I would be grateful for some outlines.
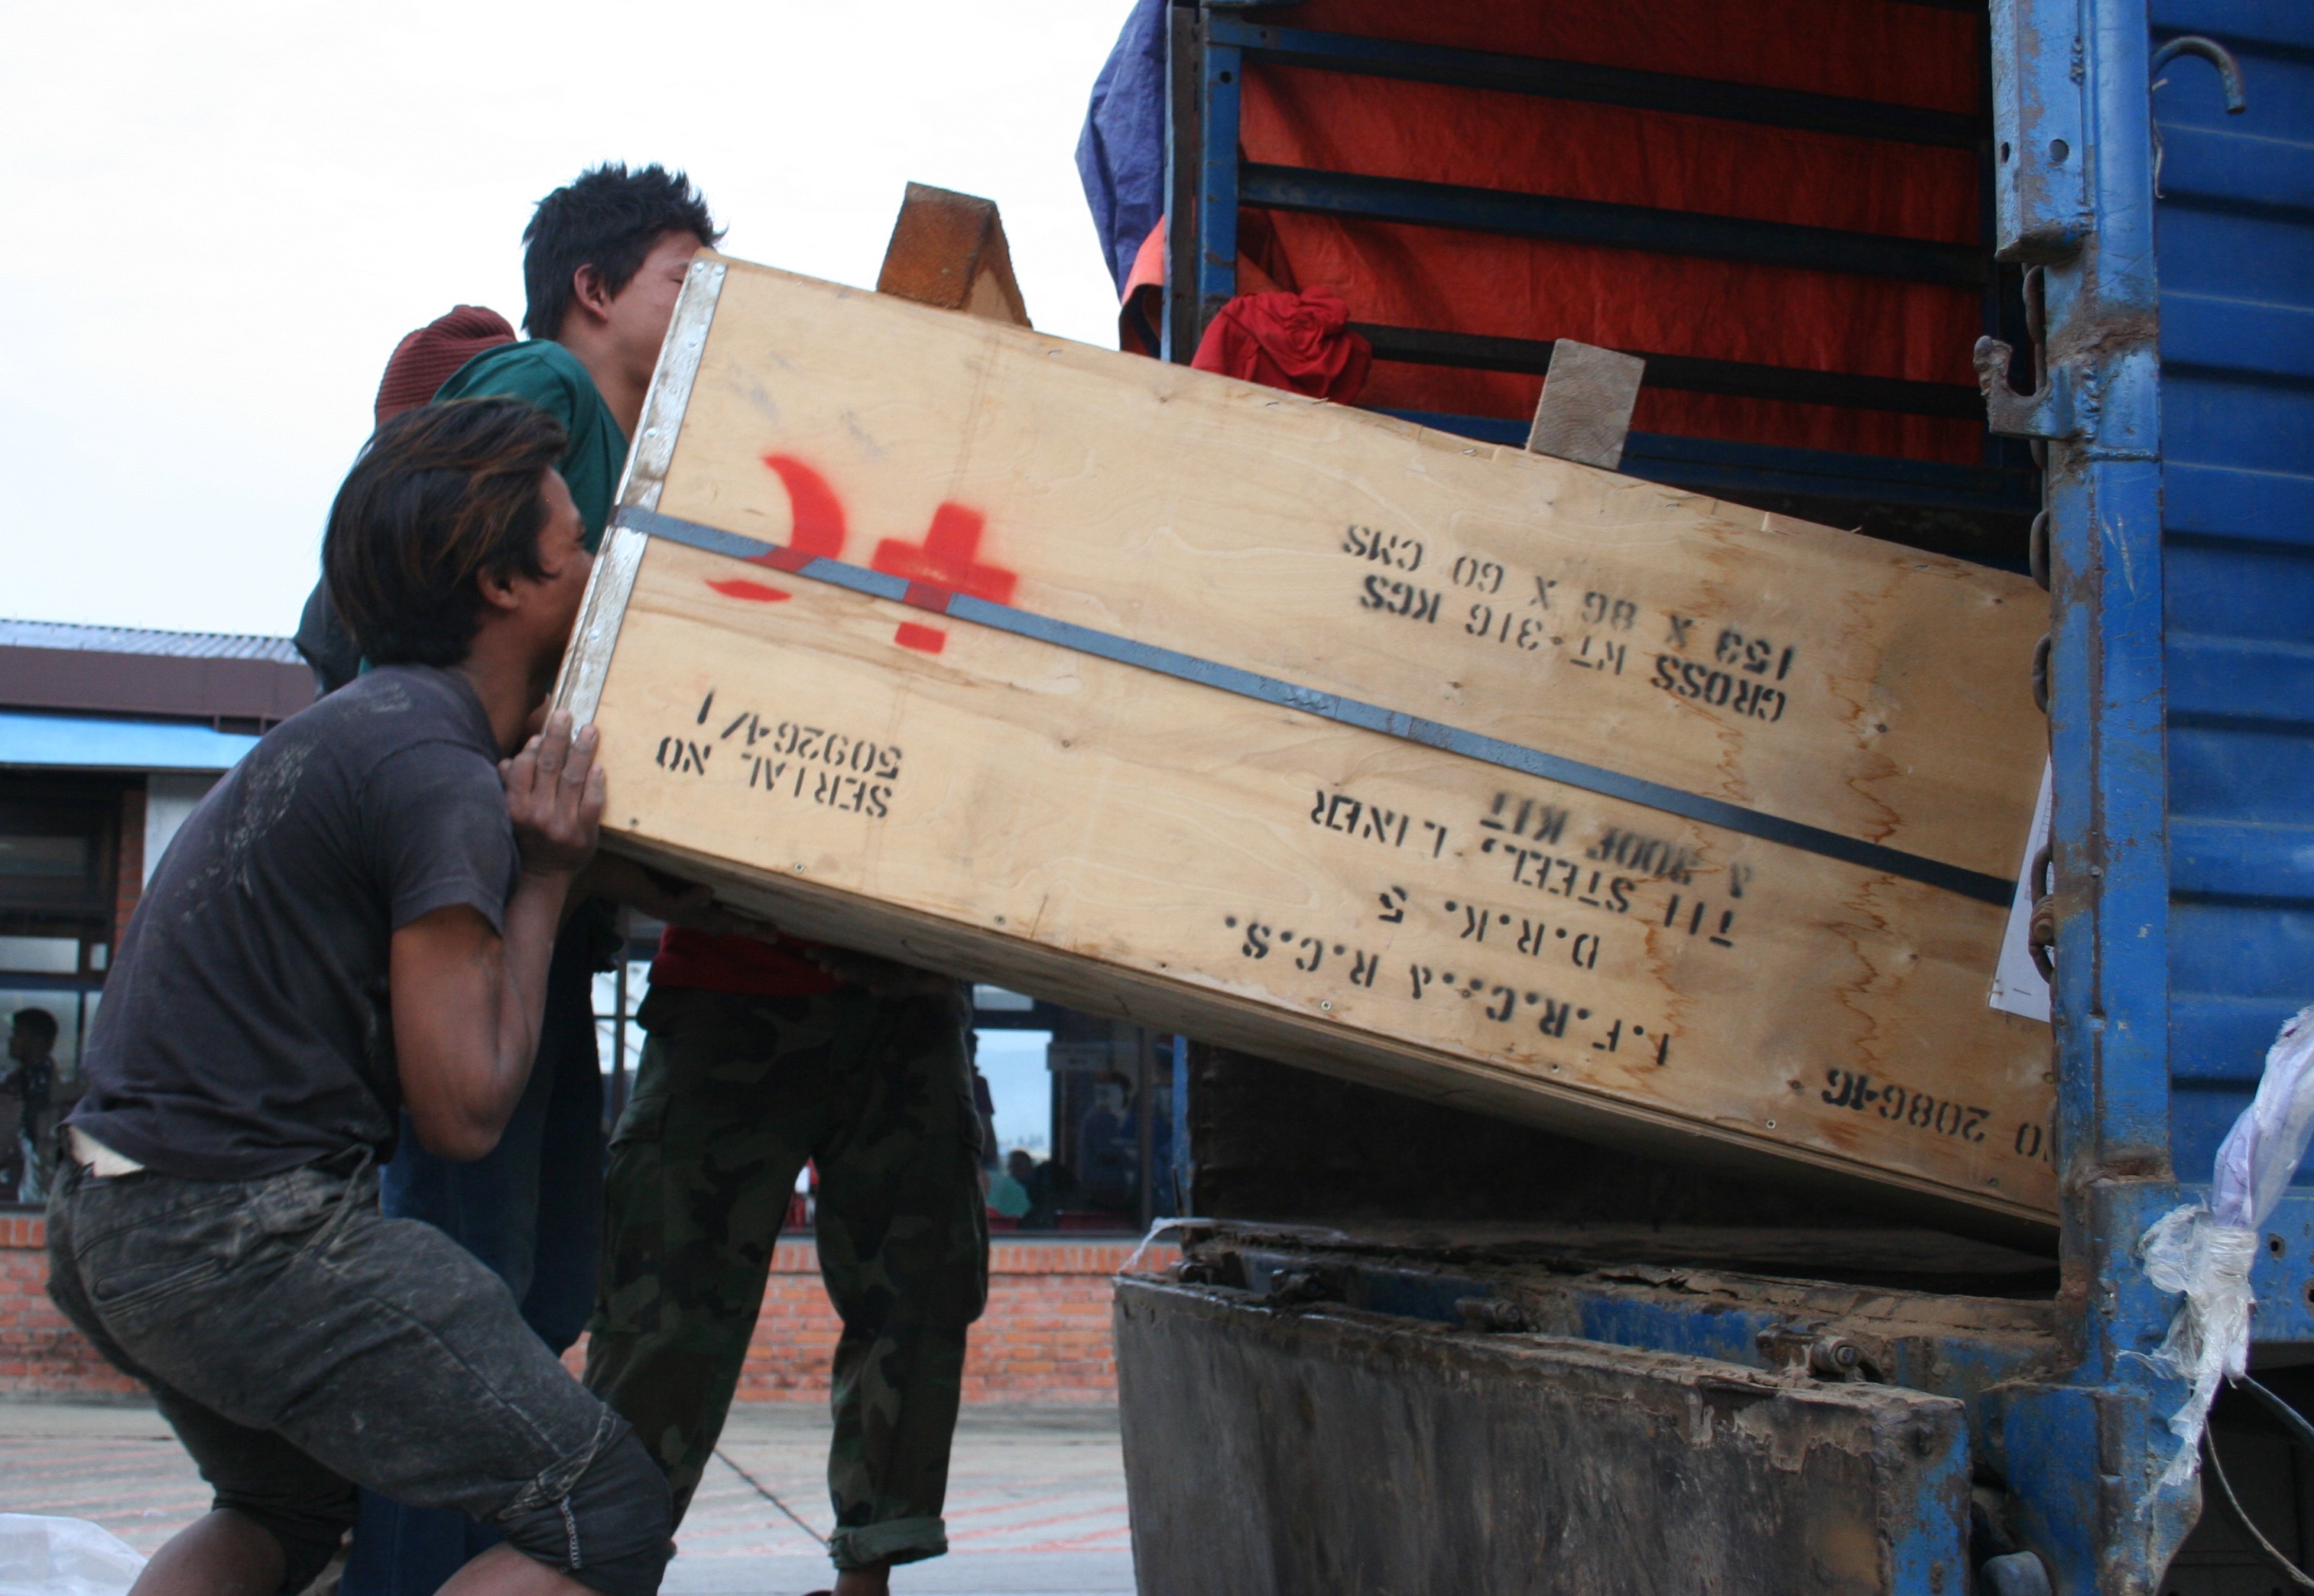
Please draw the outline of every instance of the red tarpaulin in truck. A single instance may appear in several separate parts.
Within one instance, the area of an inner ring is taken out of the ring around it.
[[[1980,241],[1979,156],[1974,151],[1248,61],[1243,83],[1241,147],[1246,161],[1578,198],[1952,243]],[[1969,385],[1971,346],[1983,326],[1982,291],[1877,278],[1440,228],[1247,210],[1241,219],[1243,252],[1281,287],[1331,287],[1358,322],[1538,340],[1567,337],[1621,349]],[[1285,26],[1772,87],[1974,116],[1981,113],[1981,13],[1891,0],[1668,0],[1408,6],[1397,0],[1312,0],[1261,14]],[[1645,431],[1971,463],[1983,458],[1982,423],[1645,388],[1632,425]],[[1377,360],[1357,402],[1370,406],[1520,419],[1532,412],[1540,377]]]

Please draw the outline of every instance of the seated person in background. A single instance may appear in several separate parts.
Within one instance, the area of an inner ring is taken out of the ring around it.
[[[0,1088],[17,1099],[19,1112],[12,1147],[0,1150],[0,1165],[8,1170],[4,1190],[17,1202],[36,1203],[43,1198],[42,1177],[49,1159],[46,1142],[56,1071],[53,1052],[59,1027],[54,1014],[40,1008],[27,1008],[13,1014],[6,1054],[13,1065],[0,1079]]]
[[[1133,1208],[1138,1193],[1138,1126],[1132,1104],[1133,1082],[1119,1071],[1105,1071],[1095,1083],[1094,1104],[1081,1118],[1078,1154],[1083,1194],[1093,1207],[1121,1212]]]
[[[146,1384],[216,1493],[213,1511],[165,1544],[138,1577],[132,1594],[299,1592],[322,1572],[355,1516],[357,1483],[411,1503],[457,1508],[493,1524],[508,1539],[459,1569],[443,1591],[652,1596],[670,1552],[666,1478],[628,1425],[569,1376],[486,1266],[433,1226],[378,1213],[376,1170],[405,1106],[417,1137],[445,1157],[473,1160],[490,1151],[523,1093],[535,1054],[551,951],[573,878],[591,855],[605,795],[593,738],[558,711],[526,743],[574,621],[590,567],[578,512],[554,466],[567,442],[561,425],[519,399],[427,406],[380,428],[342,486],[329,517],[323,560],[337,608],[375,670],[275,727],[194,812],[163,860],[122,942],[85,1057],[89,1089],[72,1115],[49,1226],[51,1296],[111,1362]]]
[[[1008,1156],[1008,1169],[1021,1186],[1029,1204],[1017,1223],[1020,1230],[1057,1230],[1061,1208],[1076,1195],[1077,1186],[1068,1167],[1054,1159],[1039,1162],[1024,1150],[1016,1150]]]
[[[984,1166],[986,1207],[990,1214],[1018,1221],[1029,1211],[1030,1200],[1020,1173],[1025,1167],[1033,1168],[1033,1161],[1024,1151],[1015,1150],[1002,1164],[992,1160]]]

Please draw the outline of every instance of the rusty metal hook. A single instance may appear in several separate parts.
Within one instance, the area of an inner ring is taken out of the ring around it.
[[[2053,956],[2057,935],[2053,852],[2053,844],[2045,844],[2035,855],[2027,869],[2027,889],[2031,905],[2027,940],[2027,952],[2044,980],[2053,987],[2055,977]]]
[[[2191,55],[2205,60],[2220,72],[2228,115],[2241,115],[2247,108],[2243,77],[2238,61],[2223,46],[2205,36],[2186,35],[2171,39],[2158,48],[2151,58],[2149,75],[2158,75],[2164,67],[2181,55]]]

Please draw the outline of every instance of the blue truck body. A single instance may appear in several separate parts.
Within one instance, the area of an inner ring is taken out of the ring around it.
[[[2152,1360],[2178,1301],[2149,1283],[2136,1248],[2151,1222],[2205,1189],[2217,1144],[2254,1091],[2265,1054],[2284,1019],[2314,998],[2314,13],[2294,0],[1993,0],[1991,13],[1992,185],[1998,259],[2025,268],[2039,317],[2016,343],[2015,384],[1997,387],[1984,463],[1973,468],[1635,434],[1622,469],[1701,490],[2044,510],[2052,619],[2047,692],[2054,778],[2053,860],[2062,1284],[2050,1309],[2053,1359],[2025,1360],[1961,1326],[1905,1381],[1965,1400],[1971,1467],[2005,1480],[2018,1537],[2057,1592],[2154,1592],[2202,1509],[2198,1487],[2156,1484],[2177,1443],[2165,1424],[2184,1392]],[[1400,76],[1472,67],[1408,47],[1294,31],[1285,6],[1249,12],[1212,1],[1175,8],[1166,353],[1186,360],[1204,323],[1233,293],[1241,202],[1493,229],[1561,225],[1515,208],[1524,197],[1388,191],[1242,163],[1237,99],[1248,57],[1365,71],[1381,54]],[[2303,1172],[2266,1230],[2254,1274],[2256,1356],[2273,1364],[2314,1360],[2314,1195]],[[1579,1306],[1581,1334],[1604,1345],[1756,1362],[1775,1316],[1707,1315],[1605,1284]],[[1445,1270],[1418,1287],[1366,1280],[1367,1306],[1419,1319],[1449,1319],[1467,1290]],[[1887,1588],[1912,1596],[1968,1588],[1929,1554],[1897,1556]],[[1427,414],[1416,419],[1498,441],[1524,441],[1523,426]],[[1936,1546],[1949,1496],[1916,1504]]]

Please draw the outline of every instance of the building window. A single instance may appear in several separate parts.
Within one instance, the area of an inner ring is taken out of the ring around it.
[[[77,921],[107,926],[112,913],[113,868],[120,812],[119,788],[13,781],[0,786],[0,934],[78,930],[76,927],[54,922]]]

